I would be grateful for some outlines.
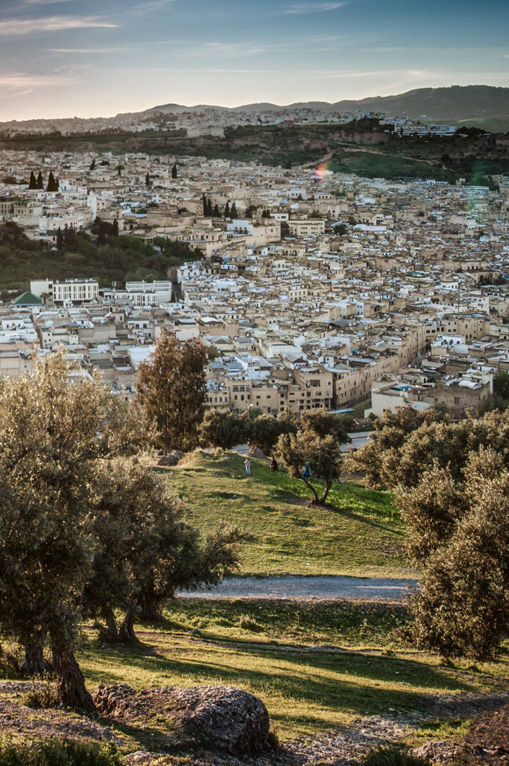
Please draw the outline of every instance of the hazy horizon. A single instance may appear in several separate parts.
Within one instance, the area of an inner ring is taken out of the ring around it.
[[[397,94],[423,87],[478,84],[509,87],[509,48],[506,31],[509,26],[509,4],[504,0],[488,0],[481,6],[470,0],[432,0],[426,5],[390,0],[382,7],[377,0],[316,1],[260,0],[256,5],[240,0],[217,0],[212,4],[203,0],[112,0],[107,7],[95,0],[0,0],[0,120],[52,119],[73,117],[108,117],[120,113],[141,111],[167,102],[185,105],[210,104],[230,107],[259,102],[286,104],[302,101],[339,101]]]

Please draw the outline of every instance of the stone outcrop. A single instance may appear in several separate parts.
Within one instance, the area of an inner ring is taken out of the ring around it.
[[[269,733],[269,718],[267,710],[262,701],[247,692],[232,687],[218,686],[207,686],[182,689],[165,688],[136,692],[130,687],[123,684],[108,687],[100,686],[94,698],[98,711],[103,715],[120,721],[149,723],[151,719],[157,718],[159,728],[163,717],[168,725],[165,734],[174,747],[189,745],[218,750],[235,755],[258,753],[266,747]]]

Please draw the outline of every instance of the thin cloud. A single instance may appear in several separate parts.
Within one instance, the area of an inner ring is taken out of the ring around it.
[[[347,2],[322,2],[320,3],[295,3],[287,7],[282,13],[288,15],[312,14],[330,12],[347,5]]]
[[[55,4],[60,4],[72,2],[75,2],[75,0],[22,0],[21,5],[38,6],[50,5]]]
[[[149,0],[146,2],[141,3],[133,7],[130,12],[136,15],[142,15],[156,10],[160,10],[176,2],[176,0]]]
[[[41,75],[35,75],[23,73],[15,73],[0,77],[0,90],[6,90],[29,89],[31,90],[38,87],[53,87],[71,83],[73,79],[67,76]]]
[[[107,22],[98,17],[64,16],[53,16],[48,18],[11,19],[0,22],[0,36],[25,36],[35,34],[75,29],[96,28],[117,28],[118,25]]]
[[[66,54],[109,54],[130,52],[133,49],[126,47],[110,47],[108,48],[49,48],[45,50],[49,53]]]

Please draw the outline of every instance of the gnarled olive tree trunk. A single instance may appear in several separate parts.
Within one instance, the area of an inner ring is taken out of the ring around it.
[[[101,626],[99,633],[100,639],[108,643],[115,643],[119,641],[119,631],[113,610],[110,608],[105,608],[102,615],[107,626]]]
[[[24,645],[25,654],[23,662],[21,666],[21,671],[28,676],[33,676],[42,674],[47,668],[47,664],[43,652],[46,635],[46,631],[41,630],[35,633]]]
[[[128,643],[138,641],[134,629],[134,623],[136,614],[134,607],[130,606],[127,610],[123,621],[119,629],[119,637],[120,641]]]
[[[83,675],[75,658],[69,640],[61,636],[52,634],[51,637],[54,668],[57,678],[57,688],[60,701],[66,706],[92,712],[96,710],[92,697],[86,689]]]

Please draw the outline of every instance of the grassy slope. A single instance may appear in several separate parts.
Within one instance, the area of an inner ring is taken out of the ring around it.
[[[272,473],[266,460],[252,460],[252,476],[246,477],[242,457],[229,453],[215,456],[197,452],[191,455],[176,469],[167,472],[169,480],[179,496],[189,501],[191,521],[204,530],[211,529],[221,520],[236,524],[248,533],[249,538],[242,546],[242,574],[334,574],[398,576],[409,573],[405,550],[405,532],[389,494],[365,489],[354,485],[335,485],[330,494],[331,508],[308,507],[303,501],[310,495],[302,481],[290,478],[285,472]]]
[[[456,692],[472,693],[505,688],[509,674],[509,645],[498,662],[472,666],[464,661],[451,668],[439,665],[438,658],[405,646],[399,632],[407,616],[402,606],[333,601],[199,600],[175,599],[167,608],[162,623],[136,625],[139,644],[127,647],[101,645],[91,624],[84,629],[77,655],[90,690],[101,684],[127,683],[138,689],[170,685],[184,687],[205,684],[226,684],[245,689],[262,698],[269,711],[273,730],[283,739],[319,732],[348,723],[363,715],[426,712],[431,697]],[[164,472],[170,482],[193,501],[193,519],[210,528],[222,517],[250,527],[253,538],[244,545],[244,571],[378,571],[404,564],[402,527],[399,521],[391,519],[395,512],[390,495],[367,491],[351,485],[336,486],[332,498],[338,510],[313,509],[294,502],[304,491],[303,484],[282,473],[272,474],[265,461],[252,460],[253,477],[245,479],[242,457],[230,454],[214,456],[194,452],[178,469]],[[158,733],[157,722],[148,730],[102,722],[134,738],[143,749],[152,749]],[[423,738],[453,736],[459,727],[455,722],[427,724],[411,735],[414,743]],[[393,551],[390,555],[379,552],[385,546]],[[313,566],[304,569],[303,563],[310,558]]]
[[[101,683],[127,683],[137,688],[171,685],[184,687],[202,684],[226,684],[245,689],[263,699],[269,711],[273,728],[282,739],[322,731],[364,715],[426,711],[430,696],[459,692],[473,693],[490,689],[501,690],[509,672],[509,652],[501,661],[474,668],[463,662],[450,669],[439,665],[437,658],[402,646],[395,631],[404,618],[400,608],[383,612],[379,607],[326,602],[296,603],[233,600],[222,602],[176,602],[168,611],[163,625],[138,627],[140,645],[133,649],[100,647],[90,631],[78,658],[91,688]]]

